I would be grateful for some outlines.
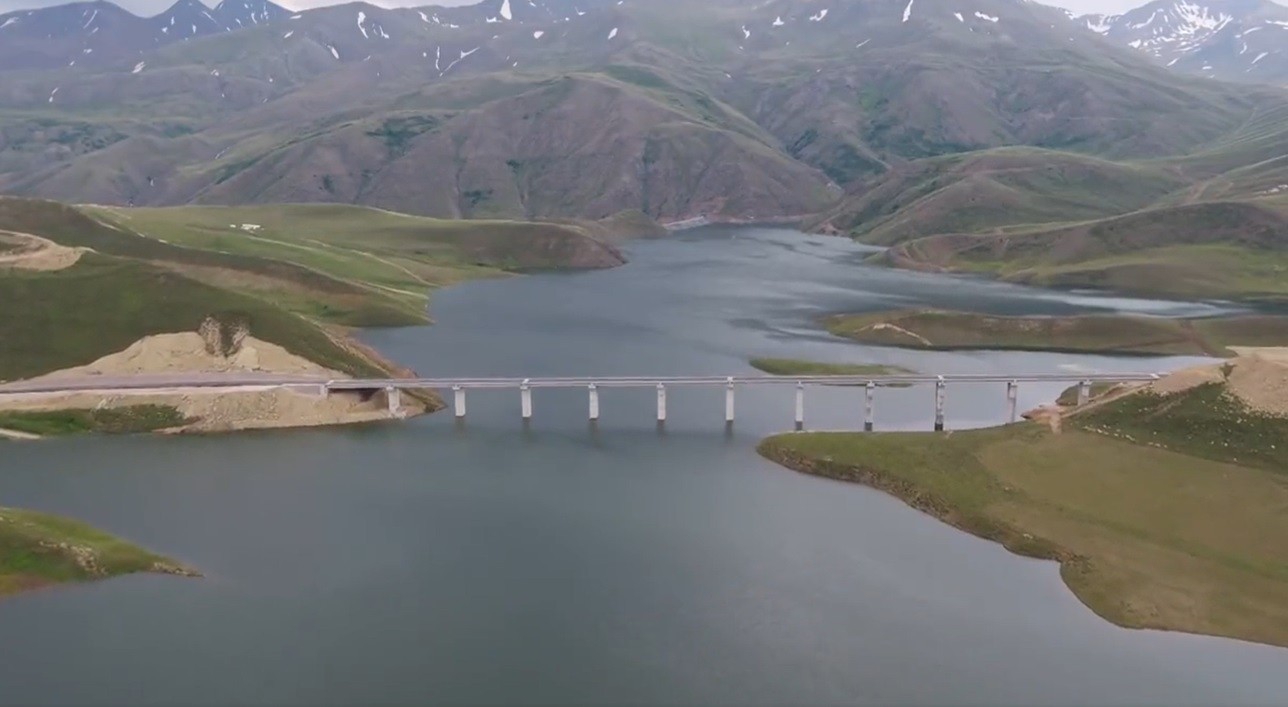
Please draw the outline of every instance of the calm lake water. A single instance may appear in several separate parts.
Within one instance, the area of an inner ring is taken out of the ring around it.
[[[653,391],[604,391],[600,429],[588,430],[584,392],[536,390],[534,424],[524,432],[514,391],[470,395],[470,423],[461,430],[447,414],[379,427],[199,438],[87,438],[0,447],[0,503],[72,515],[200,568],[206,579],[139,576],[24,595],[0,603],[0,704],[295,704],[572,703],[1274,704],[1288,697],[1288,651],[1219,639],[1117,629],[1086,610],[1060,582],[1056,565],[1014,557],[996,545],[961,534],[870,489],[797,475],[756,456],[757,439],[792,426],[792,390],[740,390],[736,431],[725,436],[721,390],[672,390],[666,434],[655,430]],[[900,364],[924,372],[1113,371],[1170,369],[1192,361],[1019,353],[919,353],[856,346],[828,337],[811,322],[821,313],[926,304],[1002,313],[1141,312],[1162,315],[1210,313],[1222,307],[1059,293],[865,267],[854,244],[774,229],[713,227],[631,247],[632,264],[614,271],[529,277],[465,285],[435,296],[436,327],[370,332],[369,342],[427,375],[717,374],[748,372],[747,357],[762,355]],[[1002,386],[949,387],[949,427],[995,424],[1006,413]],[[809,391],[807,426],[840,429],[862,423],[861,391],[831,388]],[[880,391],[877,428],[927,428],[931,421],[931,389]],[[1026,407],[1054,399],[1062,385],[1021,388]]]

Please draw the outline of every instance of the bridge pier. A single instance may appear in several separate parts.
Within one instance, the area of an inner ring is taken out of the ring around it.
[[[401,418],[405,416],[404,412],[401,405],[401,390],[395,387],[390,386],[385,389],[386,394],[388,411],[391,416]]]
[[[725,416],[726,426],[730,426],[734,422],[735,416],[735,385],[732,377],[727,379],[726,387],[725,408]]]
[[[874,431],[874,411],[875,383],[871,381],[866,383],[865,392],[865,405],[864,428],[865,433]]]
[[[660,425],[666,423],[667,413],[667,393],[664,384],[659,383],[657,386],[657,421]]]
[[[1015,423],[1018,419],[1018,382],[1014,381],[1009,381],[1007,385],[1007,390],[1006,394],[1008,409],[1008,419],[1009,423]]]
[[[941,432],[945,430],[945,416],[944,412],[946,393],[946,383],[943,377],[939,376],[936,382],[935,395],[935,414],[934,431]]]
[[[805,387],[803,382],[798,382],[796,387],[795,404],[795,427],[796,431],[802,431],[804,428],[804,419]]]
[[[1089,402],[1091,390],[1091,382],[1087,380],[1084,380],[1080,382],[1078,390],[1077,403],[1079,407],[1085,405]]]
[[[454,400],[454,411],[457,419],[463,419],[467,416],[466,397],[465,391],[460,385],[453,386]]]
[[[588,395],[589,399],[588,404],[589,409],[588,411],[589,419],[592,423],[597,422],[600,418],[600,406],[598,386],[594,383],[588,384]]]
[[[532,395],[529,380],[525,379],[520,385],[521,401],[521,409],[522,419],[526,422],[531,420],[533,411],[532,404]]]

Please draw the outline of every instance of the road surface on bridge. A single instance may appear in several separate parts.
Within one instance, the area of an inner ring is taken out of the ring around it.
[[[1031,374],[857,375],[773,376],[764,375],[692,376],[515,377],[344,379],[261,373],[216,373],[66,377],[44,378],[0,384],[0,395],[21,394],[50,394],[84,392],[142,392],[189,389],[211,390],[262,387],[320,387],[335,391],[354,390],[401,389],[582,388],[594,385],[601,388],[622,387],[753,385],[865,385],[871,383],[877,386],[930,384],[1060,382],[1108,382],[1112,383],[1143,382],[1158,379],[1159,373],[1142,372],[1102,374],[1070,373]]]

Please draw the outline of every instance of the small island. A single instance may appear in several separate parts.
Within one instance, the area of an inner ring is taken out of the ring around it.
[[[0,597],[59,584],[91,581],[129,574],[146,572],[194,577],[201,576],[197,572],[79,522],[44,513],[0,507]]]
[[[909,374],[914,372],[898,366],[878,364],[848,364],[819,362],[799,359],[758,357],[750,359],[749,363],[754,368],[763,372],[778,376],[855,375],[887,376]]]
[[[823,323],[832,334],[866,344],[930,350],[1017,350],[1136,355],[1182,355],[1228,357],[1233,355],[1232,346],[1288,346],[1288,316],[1252,315],[1186,319],[1122,315],[1031,316],[1000,316],[950,310],[918,309],[835,315],[825,318]]]
[[[1096,613],[1120,626],[1192,632],[1288,646],[1288,515],[1288,349],[1249,349],[1230,361],[1176,372],[1148,385],[1100,387],[1088,403],[1078,407],[1075,396],[1027,415],[1031,420],[997,428],[947,433],[796,433],[767,438],[759,447],[761,455],[799,472],[873,486],[961,530],[998,542],[1017,554],[1061,562],[1061,575],[1073,592]]]

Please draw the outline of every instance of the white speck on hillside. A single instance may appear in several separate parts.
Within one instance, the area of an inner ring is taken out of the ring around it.
[[[500,15],[506,20],[512,20],[513,17],[511,9],[510,0],[503,0],[503,2],[500,11]]]
[[[327,47],[335,59],[339,60],[340,56],[338,50],[332,45],[327,45]]]
[[[618,34],[618,28],[614,27],[610,32],[607,39],[611,40],[615,38]]]
[[[365,12],[359,11],[357,14],[357,25],[362,34],[365,40],[369,38],[368,33],[364,25],[366,18]]]
[[[20,18],[12,17],[8,19],[2,24],[0,24],[0,29],[2,29],[18,22]]]
[[[1251,62],[1252,66],[1256,64],[1270,54],[1267,52],[1262,52]]]
[[[903,12],[902,18],[902,22],[905,23],[909,21],[915,0],[909,0],[909,1]]]
[[[959,12],[953,12],[954,15],[958,21],[964,23],[964,19],[963,15]]]
[[[142,72],[146,66],[146,62],[140,60],[133,68],[131,74],[137,74]]]
[[[751,33],[744,24],[741,29],[744,35],[744,39],[748,39],[751,37]]]
[[[288,31],[283,37],[283,39],[289,39],[294,33],[293,29],[292,31]]]
[[[541,30],[533,31],[533,35],[534,39],[539,39],[543,37],[545,33],[545,32]]]
[[[52,90],[48,100],[49,103],[53,103],[55,95],[58,93],[60,87],[56,87]]]
[[[990,16],[986,14],[976,11],[974,14],[975,17],[981,19],[994,23],[999,22],[999,17],[994,16]]]
[[[785,25],[785,23],[779,15],[772,24],[773,27],[781,27]]]
[[[826,18],[829,11],[828,9],[822,9],[818,14],[808,17],[809,21],[814,22],[821,22]]]

